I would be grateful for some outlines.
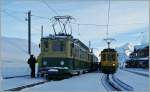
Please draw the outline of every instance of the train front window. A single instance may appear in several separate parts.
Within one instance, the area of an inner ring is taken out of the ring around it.
[[[62,41],[53,41],[52,48],[53,51],[64,51],[65,49],[65,43]]]
[[[113,61],[116,61],[116,56],[117,55],[113,54]]]
[[[107,57],[108,61],[112,61],[112,54],[108,54]]]
[[[101,59],[104,61],[106,61],[106,54],[102,54]]]
[[[113,54],[107,54],[107,60],[110,61],[115,61],[115,55]]]

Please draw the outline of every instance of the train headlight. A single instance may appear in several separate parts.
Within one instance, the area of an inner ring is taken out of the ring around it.
[[[62,65],[63,67],[64,63],[63,59],[60,63],[61,67]]]
[[[58,70],[56,69],[50,69],[47,71],[52,72],[58,72]]]
[[[64,69],[70,69],[68,67],[64,67]]]
[[[43,61],[43,65],[46,66],[47,65],[47,61]]]
[[[115,66],[115,64],[112,65]]]

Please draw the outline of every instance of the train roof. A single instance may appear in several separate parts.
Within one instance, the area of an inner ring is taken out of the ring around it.
[[[87,46],[82,42],[78,39],[73,39],[74,43],[78,43],[79,44],[83,47],[89,50],[89,47]]]
[[[106,52],[111,51],[112,52],[116,52],[116,50],[111,48],[106,48],[108,49],[105,49],[101,52]]]
[[[73,36],[69,34],[65,34],[62,33],[54,35],[51,34],[48,36],[41,38],[44,39],[64,39],[69,38],[73,39]]]

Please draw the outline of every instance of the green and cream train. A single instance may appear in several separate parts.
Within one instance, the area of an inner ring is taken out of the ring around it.
[[[98,65],[98,58],[91,52],[89,48],[78,39],[74,39],[72,35],[63,34],[62,32],[62,34],[48,35],[50,36],[41,38],[40,49],[41,47],[41,52],[38,57],[38,75],[41,76],[46,76],[46,78],[59,78],[66,77],[87,72],[96,70]]]

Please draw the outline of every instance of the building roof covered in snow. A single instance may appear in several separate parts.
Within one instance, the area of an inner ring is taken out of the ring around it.
[[[142,49],[148,46],[148,42],[147,44],[137,45],[134,46],[134,48],[135,50]]]

